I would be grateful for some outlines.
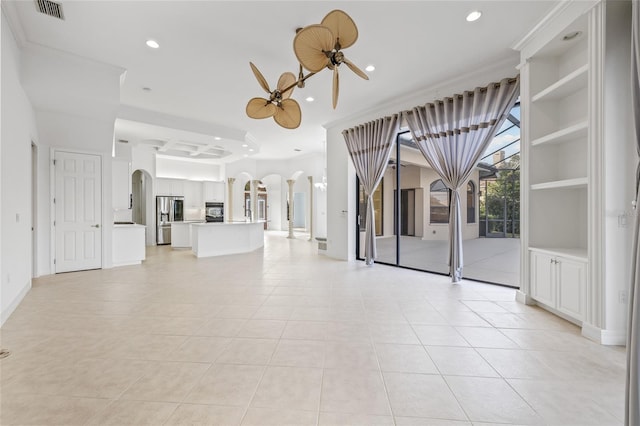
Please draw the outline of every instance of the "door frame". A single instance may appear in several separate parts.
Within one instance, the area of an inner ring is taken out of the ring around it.
[[[56,147],[50,148],[49,168],[50,176],[50,190],[49,194],[50,202],[50,267],[51,274],[56,274],[55,261],[56,255],[56,232],[54,224],[56,210],[54,200],[56,193],[54,160],[56,152],[63,152],[75,154],[90,155],[98,156],[100,160],[101,173],[100,174],[101,179],[100,216],[101,226],[100,230],[101,236],[101,264],[99,269],[105,269],[105,265],[111,265],[111,253],[109,253],[109,263],[106,262],[107,258],[106,242],[105,207],[105,180],[105,158],[106,154],[100,152],[70,148]],[[111,222],[108,226],[111,233],[112,227]],[[110,244],[112,239],[109,239]]]
[[[38,165],[39,163],[38,158],[39,148],[35,141],[31,140],[31,210],[31,274],[32,278],[38,277],[38,230],[39,232],[38,223]]]

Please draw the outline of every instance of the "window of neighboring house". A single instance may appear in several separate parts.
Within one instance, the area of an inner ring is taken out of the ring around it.
[[[467,223],[476,223],[476,187],[473,181],[469,181],[467,187]]]
[[[430,188],[430,223],[435,224],[445,224],[449,223],[449,208],[450,192],[441,179],[439,179],[431,183]]]

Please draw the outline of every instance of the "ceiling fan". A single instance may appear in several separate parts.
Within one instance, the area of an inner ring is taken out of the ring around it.
[[[246,109],[246,113],[250,118],[259,119],[273,117],[276,122],[281,126],[288,129],[295,129],[300,125],[301,119],[301,111],[298,102],[290,98],[297,81],[296,76],[290,72],[286,72],[281,75],[279,79],[275,90],[271,90],[265,78],[254,64],[250,62],[252,70],[261,87],[269,94],[269,99],[257,97],[251,99],[248,103]]]
[[[333,70],[333,87],[332,98],[333,108],[336,109],[339,93],[339,80],[338,67],[343,63],[359,76],[364,79],[368,80],[368,76],[345,57],[342,50],[353,45],[358,37],[358,31],[354,21],[344,12],[340,10],[333,10],[325,16],[319,25],[311,25],[298,30],[293,42],[294,52],[300,65],[298,77],[290,72],[286,72],[281,75],[275,90],[271,90],[266,80],[254,64],[250,62],[252,70],[261,87],[269,94],[269,99],[257,97],[250,100],[246,108],[246,112],[249,117],[256,119],[272,117],[280,126],[290,129],[296,129],[301,123],[301,113],[299,104],[290,97],[295,86],[303,89],[305,80],[326,68]],[[303,72],[303,67],[311,72],[305,76]]]
[[[333,108],[336,109],[339,93],[339,77],[338,68],[344,62],[350,69],[363,79],[368,80],[368,76],[355,65],[346,58],[342,50],[352,46],[358,38],[358,31],[354,21],[344,12],[340,10],[334,10],[325,16],[320,25],[311,25],[304,28],[295,35],[294,42],[294,51],[298,60],[303,67],[313,73],[319,72],[326,67],[333,70],[333,91],[332,95]]]

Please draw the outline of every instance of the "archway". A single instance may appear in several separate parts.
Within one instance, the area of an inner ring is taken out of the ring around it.
[[[250,206],[247,206],[245,202],[245,187],[253,180],[253,176],[247,172],[240,172],[235,176],[235,180],[232,191],[233,191],[233,198],[232,202],[233,204],[228,207],[231,221],[245,221],[248,217]]]
[[[146,225],[145,237],[147,245],[151,245],[155,239],[155,226],[148,226],[154,224],[154,209],[152,183],[151,175],[146,170],[138,169],[132,173],[132,201],[131,205],[132,209],[132,222],[139,224]]]

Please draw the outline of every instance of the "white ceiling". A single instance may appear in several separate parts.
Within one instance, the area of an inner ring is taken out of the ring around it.
[[[518,57],[510,47],[524,36],[558,1],[526,1],[294,1],[62,1],[65,21],[40,14],[31,0],[10,2],[4,0],[20,24],[25,40],[124,68],[126,72],[120,98],[124,109],[145,110],[147,116],[158,113],[153,123],[136,124],[127,119],[117,120],[116,137],[136,142],[147,140],[175,141],[185,136],[186,127],[174,134],[171,126],[161,126],[163,116],[187,123],[205,123],[209,126],[193,126],[191,142],[220,146],[234,153],[228,159],[238,159],[242,153],[242,134],[255,150],[250,155],[261,159],[287,158],[323,149],[324,125],[367,109],[496,61]],[[331,108],[331,72],[326,70],[308,80],[305,88],[296,90],[293,95],[302,107],[302,125],[296,130],[281,129],[272,119],[253,120],[245,116],[245,106],[250,98],[265,95],[249,68],[249,60],[257,65],[273,88],[282,71],[292,71],[297,74],[297,64],[292,45],[296,28],[320,22],[329,10],[343,9],[353,18],[359,29],[359,40],[344,54],[362,69],[369,64],[377,66],[369,81],[362,80],[345,67],[340,68],[340,98],[336,111]],[[465,22],[466,14],[475,9],[483,11],[482,19],[473,23]],[[150,37],[160,42],[160,49],[152,50],[144,44]],[[303,99],[312,95],[316,102],[308,103]]]

